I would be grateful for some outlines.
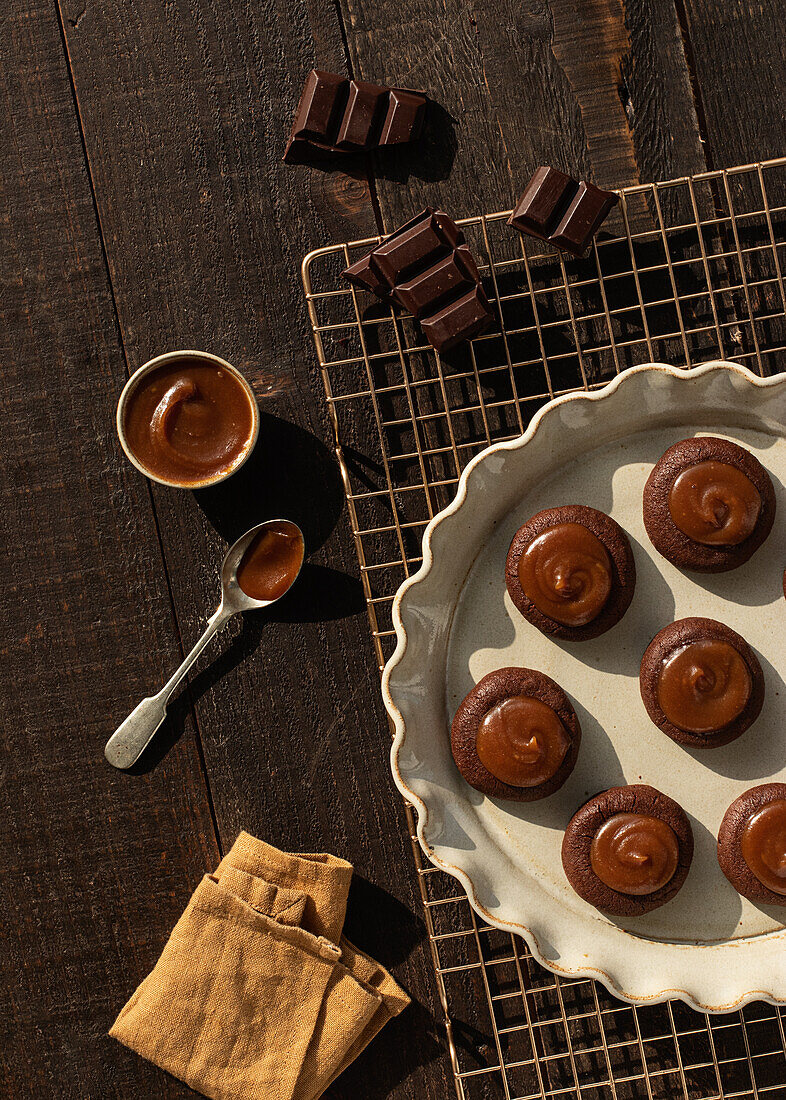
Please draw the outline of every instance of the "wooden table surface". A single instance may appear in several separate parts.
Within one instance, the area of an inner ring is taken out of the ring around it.
[[[200,877],[244,828],[288,850],[333,850],[356,864],[347,934],[393,970],[416,1001],[330,1090],[330,1098],[445,1098],[453,1094],[401,802],[388,776],[388,739],[355,558],[299,282],[300,258],[313,247],[389,229],[429,202],[459,217],[511,206],[535,166],[546,162],[611,187],[780,155],[786,150],[783,20],[779,0],[214,0],[5,0],[0,11],[0,448],[0,525],[5,562],[2,595],[2,949],[3,987],[0,1091],[3,1096],[89,1100],[186,1096],[191,1091],[105,1036],[116,1012],[151,966]],[[246,372],[263,401],[262,433],[254,461],[228,485],[198,494],[152,487],[125,460],[114,433],[114,405],[127,374],[156,353],[185,346],[218,352]],[[103,741],[135,702],[165,678],[196,638],[217,597],[217,565],[228,541],[254,522],[282,512],[303,523],[312,557],[297,589],[271,617],[234,622],[201,662],[154,748],[133,775],[114,771],[103,761]],[[423,147],[327,170],[284,166],[280,157],[304,76],[313,66],[426,90],[439,106]]]

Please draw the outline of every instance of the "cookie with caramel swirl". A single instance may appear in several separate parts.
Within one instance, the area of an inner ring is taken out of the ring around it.
[[[691,826],[682,808],[670,798],[648,785],[630,785],[610,789],[591,799],[578,810],[567,826],[562,843],[562,863],[569,882],[578,895],[597,908],[612,914],[633,916],[646,913],[668,902],[683,885],[691,864],[694,844]]]
[[[755,457],[737,444],[717,437],[698,437],[677,442],[661,456],[650,474],[643,493],[643,517],[646,530],[656,550],[671,563],[684,570],[712,573],[728,571],[745,563],[769,536],[775,516],[775,493],[768,473]]]
[[[522,802],[539,800],[551,794],[562,786],[575,765],[581,738],[579,721],[567,696],[553,680],[541,672],[519,667],[506,667],[488,674],[468,694],[458,708],[451,727],[451,749],[456,764],[467,783],[488,796]]]
[[[765,687],[762,669],[754,652],[745,640],[728,626],[708,618],[690,617],[671,623],[657,634],[644,653],[640,668],[640,692],[651,721],[676,742],[694,747],[709,748],[728,744],[746,731],[759,715],[763,704]]]
[[[726,811],[719,830],[717,851],[719,864],[725,876],[741,895],[756,903],[786,906],[786,783],[767,783],[749,789],[737,798]]]
[[[566,640],[587,640],[602,634],[617,623],[630,605],[635,587],[635,565],[629,541],[621,527],[608,515],[584,505],[568,505],[542,511],[534,516],[516,532],[507,555],[506,584],[510,597],[519,611],[543,633]]]

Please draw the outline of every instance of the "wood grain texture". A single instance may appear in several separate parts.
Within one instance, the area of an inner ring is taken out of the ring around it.
[[[426,89],[452,120],[453,143],[441,166],[419,169],[414,151],[397,172],[386,172],[381,157],[377,183],[382,211],[389,225],[426,202],[442,204],[457,217],[511,207],[537,165],[550,164],[604,186],[619,186],[688,173],[705,167],[677,16],[672,4],[654,0],[501,0],[492,4],[446,0],[437,6],[425,0],[392,0],[341,0],[353,64],[363,78],[410,83]],[[409,173],[406,190],[400,186],[405,170]]]
[[[5,574],[0,599],[1,814],[5,833],[0,858],[0,893],[4,915],[0,954],[6,999],[2,1014],[2,1095],[12,1097],[102,1097],[111,1095],[182,1097],[189,1091],[133,1057],[105,1035],[119,1008],[152,964],[204,868],[216,860],[217,847],[199,759],[191,738],[154,773],[140,778],[115,772],[103,761],[102,745],[127,703],[160,678],[179,648],[147,489],[119,458],[109,426],[123,374],[123,360],[56,14],[51,4],[14,2],[4,7],[0,25],[0,350],[4,386],[0,403],[0,526]]]
[[[727,3],[718,3],[713,0],[678,0],[684,15],[685,30],[691,45],[691,59],[703,116],[709,157],[716,168],[781,156],[786,148],[786,89],[783,78],[784,64],[783,5],[776,0],[731,0]]]
[[[347,934],[389,966],[421,1003],[406,1013],[331,1090],[332,1097],[443,1096],[450,1081],[431,1018],[435,996],[401,805],[388,774],[389,735],[381,704],[351,535],[341,512],[343,500],[303,305],[299,271],[302,255],[331,236],[350,237],[374,232],[375,223],[362,162],[340,171],[287,167],[280,159],[304,74],[316,63],[341,71],[345,64],[338,20],[331,5],[267,1],[255,7],[192,2],[141,5],[130,2],[90,6],[82,17],[64,2],[63,21],[125,351],[132,368],[157,351],[195,346],[218,352],[243,369],[263,399],[260,441],[252,460],[226,485],[196,494],[155,490],[154,497],[177,615],[184,642],[191,645],[218,597],[217,568],[227,543],[252,524],[273,515],[291,516],[304,528],[310,559],[293,593],[271,614],[233,622],[202,660],[191,687],[223,845],[228,847],[241,827],[289,850],[331,850],[355,862],[357,870]]]

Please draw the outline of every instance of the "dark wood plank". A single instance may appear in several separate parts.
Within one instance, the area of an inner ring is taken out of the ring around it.
[[[439,6],[420,0],[341,0],[354,67],[365,78],[424,87],[452,120],[453,140],[441,143],[427,166],[421,166],[416,150],[389,172],[380,163],[378,185],[381,207],[389,227],[420,204],[438,202],[457,217],[511,207],[537,165],[547,163],[610,187],[682,175],[705,167],[678,19],[672,5],[656,0],[501,0],[491,5],[450,0]],[[399,186],[406,174],[408,187]]]
[[[78,3],[63,2],[63,20],[125,348],[131,368],[166,348],[192,346],[217,351],[244,369],[263,395],[268,377],[284,378],[285,388],[265,399],[260,444],[249,466],[222,488],[198,494],[155,491],[155,501],[180,627],[186,643],[193,641],[217,598],[217,566],[227,541],[261,518],[283,513],[303,523],[311,558],[296,590],[274,615],[230,626],[191,685],[224,846],[243,828],[292,850],[330,849],[352,860],[359,871],[350,914],[350,936],[393,968],[421,1004],[405,1014],[331,1091],[332,1097],[395,1096],[443,1097],[450,1087],[447,1063],[433,1037],[436,998],[400,801],[389,777],[389,743],[348,524],[341,516],[342,498],[300,286],[300,258],[324,240],[373,233],[375,223],[361,163],[342,173],[285,167],[279,159],[304,74],[315,63],[340,70],[345,64],[338,20],[332,4],[266,0],[255,8],[184,1],[167,5],[128,2],[90,7],[80,19]],[[117,713],[134,701],[134,686],[116,679]]]
[[[105,1034],[122,1003],[151,966],[201,873],[216,859],[217,845],[200,763],[191,737],[155,772],[142,778],[113,772],[102,758],[103,742],[125,700],[117,698],[119,682],[133,698],[162,675],[180,652],[147,487],[132,476],[107,429],[125,370],[56,12],[50,3],[11,1],[0,16],[0,333],[3,391],[0,403],[0,524],[5,576],[0,598],[2,678],[0,744],[3,772],[0,805],[5,834],[0,862],[3,917],[0,950],[7,1001],[2,1012],[2,1094],[17,1097],[185,1096],[188,1090],[133,1057]]]
[[[733,4],[719,0],[677,0],[683,16],[704,124],[708,153],[713,167],[720,168],[781,156],[786,152],[786,90],[781,78],[784,64],[783,37],[783,5],[776,0],[737,0]]]

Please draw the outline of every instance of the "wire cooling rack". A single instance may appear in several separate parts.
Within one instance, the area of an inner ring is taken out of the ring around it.
[[[303,261],[303,279],[380,668],[396,646],[390,609],[397,588],[421,563],[421,535],[430,518],[451,501],[461,470],[474,455],[493,442],[518,437],[541,404],[562,393],[599,388],[628,365],[658,360],[689,367],[712,358],[731,359],[764,376],[786,368],[786,301],[783,269],[786,262],[786,157],[659,183],[627,187],[586,259],[567,259],[539,242],[525,240],[505,224],[509,211],[461,220],[498,321],[486,335],[442,358],[428,346],[414,320],[346,285],[339,272],[378,242],[377,238],[317,249]],[[783,1010],[760,1002],[724,1016],[706,1017],[676,1002],[634,1008],[619,1001],[593,980],[561,980],[534,962],[523,940],[488,926],[477,917],[457,881],[424,861],[409,805],[407,819],[459,1100],[572,1100],[723,1100],[786,1096],[786,1041]]]

